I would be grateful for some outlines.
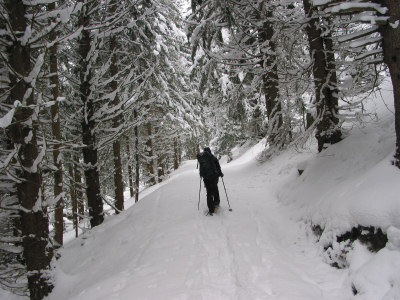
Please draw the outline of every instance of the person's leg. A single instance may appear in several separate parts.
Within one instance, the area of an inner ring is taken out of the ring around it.
[[[210,213],[213,213],[214,211],[214,207],[215,207],[213,199],[214,192],[213,191],[213,186],[212,181],[211,183],[209,179],[204,179],[204,183],[206,188],[207,196],[207,205]]]
[[[214,194],[214,204],[215,206],[219,206],[220,204],[220,198],[219,194],[218,183],[215,185]]]
[[[220,205],[220,198],[219,194],[218,185],[219,177],[215,177],[217,178],[213,178],[212,183],[212,189],[213,197],[214,207],[216,207]]]

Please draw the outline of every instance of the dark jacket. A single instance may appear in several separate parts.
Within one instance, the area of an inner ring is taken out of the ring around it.
[[[221,168],[219,162],[217,158],[211,154],[213,160],[216,166],[218,174],[217,175],[218,177],[223,176],[222,173]]]
[[[205,151],[203,155],[205,154],[209,156],[211,160],[214,164],[216,169],[216,173],[214,177],[218,177],[223,176],[220,165],[218,160],[215,156],[210,153]],[[202,174],[202,171],[200,167],[200,177],[204,177],[205,174]]]

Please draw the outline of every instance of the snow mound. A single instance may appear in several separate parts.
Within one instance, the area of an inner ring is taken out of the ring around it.
[[[298,168],[305,171],[300,175],[294,171],[278,195],[281,202],[293,207],[298,219],[323,230],[319,240],[320,245],[325,248],[332,246],[328,250],[330,256],[345,256],[349,264],[349,279],[353,286],[353,292],[359,299],[399,299],[400,277],[399,269],[400,259],[399,244],[400,232],[400,170],[392,165],[395,146],[395,139],[393,105],[393,96],[389,82],[384,82],[381,93],[372,95],[367,99],[366,106],[370,113],[376,115],[376,119],[371,120],[362,126],[354,124],[345,139],[320,153],[316,153],[299,162]],[[379,228],[389,236],[387,246],[376,254],[363,255],[367,250],[360,250],[363,246],[346,242],[336,243],[336,238],[358,226]],[[366,258],[361,263],[357,256]],[[397,297],[391,297],[397,293]]]

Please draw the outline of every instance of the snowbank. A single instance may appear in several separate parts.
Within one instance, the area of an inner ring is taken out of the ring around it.
[[[355,124],[346,124],[353,127],[344,140],[319,153],[315,153],[306,159],[299,162],[298,167],[305,171],[300,175],[294,171],[278,195],[281,202],[295,208],[296,218],[323,230],[319,239],[320,245],[325,248],[330,247],[328,257],[344,255],[349,264],[349,280],[353,286],[353,292],[359,299],[400,299],[400,254],[399,250],[400,230],[400,170],[392,165],[395,146],[393,99],[390,82],[385,81],[382,87],[382,92],[370,96],[366,102],[366,108],[371,113],[376,113],[377,119],[371,120],[362,126]],[[389,241],[386,247],[375,254],[368,253],[364,246],[358,243],[352,244],[348,242],[337,243],[336,238],[360,225],[366,227],[373,226],[388,234]]]

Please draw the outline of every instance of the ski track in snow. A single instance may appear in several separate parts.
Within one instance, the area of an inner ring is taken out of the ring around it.
[[[62,257],[57,266],[56,287],[48,299],[242,299],[346,299],[347,294],[343,292],[345,273],[330,267],[322,261],[319,250],[312,237],[307,238],[305,226],[290,219],[289,209],[278,202],[272,177],[268,183],[262,168],[257,168],[256,163],[229,167],[225,165],[225,184],[233,211],[229,212],[223,185],[220,181],[221,209],[213,216],[206,216],[202,213],[206,208],[206,192],[202,185],[200,211],[197,210],[199,179],[194,161],[187,163],[169,180],[130,209],[106,220],[105,224],[65,246]]]

